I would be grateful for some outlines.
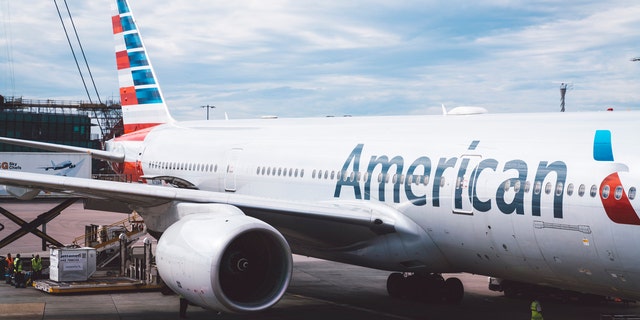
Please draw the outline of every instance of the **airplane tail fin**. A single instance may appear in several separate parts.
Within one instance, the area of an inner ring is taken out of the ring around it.
[[[112,20],[113,31],[116,44],[115,50],[118,73],[120,97],[122,109],[125,134],[158,125],[174,121],[169,112],[153,69],[133,16],[130,10],[127,0],[114,0],[112,8],[113,13]]]

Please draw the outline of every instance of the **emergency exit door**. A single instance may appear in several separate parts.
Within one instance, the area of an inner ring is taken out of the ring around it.
[[[243,149],[237,148],[233,148],[229,153],[227,159],[227,163],[224,182],[225,191],[230,192],[235,192],[237,187],[236,182],[236,169],[241,153]]]

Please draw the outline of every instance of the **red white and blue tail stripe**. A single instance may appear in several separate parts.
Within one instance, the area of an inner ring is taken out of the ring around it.
[[[156,77],[129,6],[127,0],[115,0],[113,8],[112,25],[116,46],[116,58],[124,126],[125,133],[133,132],[165,123],[174,121],[170,115]]]

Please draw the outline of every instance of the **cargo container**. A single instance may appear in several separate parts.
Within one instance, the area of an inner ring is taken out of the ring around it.
[[[80,248],[54,248],[50,249],[50,280],[59,282],[74,281],[86,281],[96,272],[96,248],[82,247]]]

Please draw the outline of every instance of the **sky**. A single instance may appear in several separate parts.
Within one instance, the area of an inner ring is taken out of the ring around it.
[[[640,110],[640,62],[629,61],[640,56],[640,2],[633,0],[581,0],[567,1],[533,0],[440,1],[430,0],[376,0],[324,1],[292,0],[180,1],[130,0],[130,5],[171,113],[177,120],[198,120],[206,117],[205,105],[217,106],[210,111],[210,118],[254,118],[267,115],[290,117],[439,114],[443,104],[449,109],[460,106],[480,106],[492,113],[519,112],[555,112],[560,110],[560,85],[567,82],[566,110],[572,112],[604,110],[609,107],[619,110]],[[66,39],[54,2],[49,0],[0,1],[0,95],[35,99],[89,100]],[[101,100],[117,99],[118,88],[111,20],[111,0],[66,0],[77,30]],[[68,30],[72,31],[63,0],[57,0]],[[83,68],[92,100],[98,101],[87,72]],[[82,59],[76,43],[76,54]]]

